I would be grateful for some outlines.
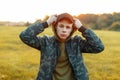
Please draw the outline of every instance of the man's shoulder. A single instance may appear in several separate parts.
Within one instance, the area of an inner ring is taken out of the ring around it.
[[[43,40],[49,42],[54,42],[55,41],[55,37],[53,36],[46,35],[42,36]]]

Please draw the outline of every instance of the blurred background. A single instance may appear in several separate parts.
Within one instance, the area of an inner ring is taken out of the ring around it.
[[[56,14],[60,14],[65,12],[69,13],[74,17],[78,18],[82,23],[85,27],[92,29],[101,39],[103,42],[105,46],[105,50],[99,54],[95,55],[96,54],[83,54],[84,58],[84,60],[88,69],[90,80],[119,80],[120,78],[120,49],[120,18],[120,1],[118,0],[66,0],[17,0],[0,0],[0,80],[35,80],[37,73],[39,69],[40,57],[40,52],[24,44],[23,43],[19,38],[19,34],[29,26],[29,25],[39,21],[39,22],[43,22],[47,20],[51,15]],[[44,32],[39,35],[41,36],[48,34],[46,35],[53,35],[51,28],[50,27],[44,30]],[[81,33],[77,32],[76,31],[74,35],[80,35],[81,37]]]

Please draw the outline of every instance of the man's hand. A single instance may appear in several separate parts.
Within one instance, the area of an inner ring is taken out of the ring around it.
[[[53,15],[49,17],[47,21],[48,25],[50,25],[55,22],[56,22],[57,18],[57,15]]]
[[[79,19],[75,18],[74,19],[74,23],[77,29],[79,29],[82,25],[82,24]]]

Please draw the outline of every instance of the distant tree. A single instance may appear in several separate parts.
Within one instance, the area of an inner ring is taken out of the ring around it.
[[[44,22],[45,21],[50,17],[47,15],[46,15],[42,21]]]
[[[41,21],[43,20],[39,19],[35,21],[35,23],[38,22],[43,22]]]
[[[89,25],[90,28],[96,29],[96,23],[98,16],[99,15],[91,14],[80,14],[82,15],[78,15],[77,18],[79,18],[81,22],[85,25]]]
[[[79,19],[85,23],[95,23],[98,17],[98,15],[92,14],[82,14],[76,17],[80,18]]]
[[[120,21],[120,12],[118,13],[114,12],[113,15],[114,21]]]
[[[39,19],[34,22],[42,22],[46,21],[49,17],[47,14],[43,19],[44,20],[40,19]]]
[[[29,26],[31,23],[30,22],[26,22],[25,25],[25,26]]]
[[[108,29],[109,30],[120,31],[120,21],[117,21],[113,23]]]
[[[101,16],[100,14],[97,20],[97,27],[98,29],[102,29],[107,26],[106,21],[106,16],[105,16],[102,14]]]

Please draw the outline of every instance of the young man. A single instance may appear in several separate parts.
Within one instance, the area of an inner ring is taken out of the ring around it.
[[[53,15],[50,17],[49,17],[47,21],[42,23],[39,22],[34,24],[30,26],[24,31],[20,34],[20,37],[23,42],[28,45],[39,50],[40,50],[41,54],[40,67],[37,78],[37,80],[89,80],[87,70],[84,63],[82,55],[82,53],[98,53],[104,50],[104,46],[100,39],[98,37],[93,31],[82,26],[81,22],[76,18],[73,18],[70,14],[66,13],[63,13],[59,15]],[[41,36],[36,36],[40,33],[43,32],[45,28],[50,27],[48,26],[52,25],[54,36],[50,37],[46,36],[40,37]],[[83,39],[79,36],[70,37],[72,36],[72,34],[77,30],[82,33],[82,34],[85,39]]]

